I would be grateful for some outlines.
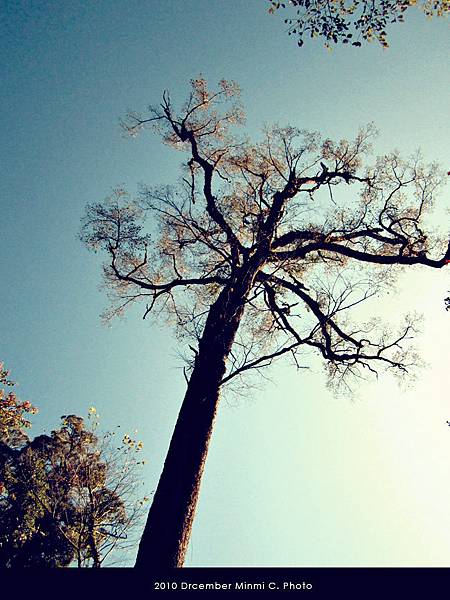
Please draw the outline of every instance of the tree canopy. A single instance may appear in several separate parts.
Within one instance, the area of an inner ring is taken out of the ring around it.
[[[284,19],[284,23],[288,26],[288,34],[296,36],[298,45],[303,46],[306,37],[314,38],[320,37],[326,40],[325,45],[342,43],[360,47],[363,41],[369,42],[376,40],[385,48],[389,46],[387,39],[387,29],[390,24],[404,21],[406,11],[413,7],[420,9],[428,17],[448,15],[450,8],[449,0],[291,0],[284,2],[269,0],[269,12],[273,13],[281,8],[289,12],[289,16]]]
[[[133,302],[146,302],[144,317],[153,311],[164,312],[183,338],[199,341],[208,315],[208,306],[257,253],[263,263],[255,278],[252,297],[247,302],[242,347],[231,356],[232,367],[226,381],[283,353],[295,355],[301,347],[313,348],[330,361],[333,375],[374,368],[377,363],[403,373],[410,364],[406,354],[398,350],[414,330],[414,322],[410,318],[396,337],[390,337],[373,323],[356,332],[343,316],[355,305],[383,291],[403,266],[419,264],[438,268],[444,266],[448,243],[426,232],[426,217],[445,175],[436,164],[425,165],[419,154],[403,160],[397,152],[377,158],[372,165],[363,165],[376,132],[373,124],[361,129],[354,140],[334,141],[295,127],[268,126],[257,143],[231,135],[229,126],[243,121],[242,107],[236,105],[217,111],[239,93],[235,83],[221,82],[217,91],[209,91],[203,79],[192,80],[192,91],[181,113],[177,115],[167,92],[160,107],[152,108],[149,118],[131,112],[123,125],[131,136],[151,125],[162,134],[164,142],[189,154],[179,187],[143,187],[135,200],[124,189],[118,189],[103,203],[91,205],[87,211],[82,236],[89,247],[106,249],[111,261],[105,265],[105,278],[111,290],[113,303],[107,317],[118,314]],[[158,233],[144,226],[158,222]]]

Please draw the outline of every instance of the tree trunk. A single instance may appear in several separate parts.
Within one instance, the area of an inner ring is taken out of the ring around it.
[[[150,569],[164,569],[183,566],[190,536],[209,444],[219,400],[220,383],[225,373],[227,360],[243,313],[245,301],[252,286],[257,269],[245,269],[234,280],[238,284],[231,284],[223,289],[216,301],[211,307],[199,345],[195,363],[171,441],[161,477],[150,509],[147,522],[140,544],[135,567]]]
[[[88,539],[89,546],[91,551],[92,565],[93,568],[100,568],[101,566],[100,556],[98,550],[95,539],[93,531],[93,529],[91,529]]]

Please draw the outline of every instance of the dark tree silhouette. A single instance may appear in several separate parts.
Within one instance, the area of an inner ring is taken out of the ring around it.
[[[288,34],[296,36],[298,45],[302,46],[306,37],[314,38],[320,37],[326,40],[325,46],[330,47],[331,43],[351,44],[355,46],[361,46],[362,41],[368,42],[376,40],[384,47],[388,47],[386,30],[389,24],[404,21],[404,15],[408,9],[415,7],[423,11],[427,17],[448,15],[450,8],[449,0],[289,0],[285,2],[274,0],[269,0],[269,12],[273,13],[280,9],[286,9],[288,16],[283,20],[288,27]]]
[[[141,462],[138,457],[142,445],[125,435],[118,448],[113,432],[96,435],[97,423],[95,408],[91,409],[88,423],[82,418],[74,415],[64,416],[60,428],[30,440],[24,430],[31,424],[23,415],[37,411],[28,401],[21,402],[13,392],[0,387],[0,567],[62,567],[74,564],[79,567],[99,567],[111,553],[121,551],[136,544],[133,528],[142,522],[145,500],[137,496],[137,467]],[[0,362],[0,383],[7,387],[13,385]]]
[[[81,237],[90,247],[107,251],[104,273],[114,301],[108,317],[141,300],[146,303],[144,315],[165,313],[193,352],[185,371],[187,388],[139,549],[136,567],[151,568],[183,566],[221,389],[250,370],[261,369],[284,355],[295,362],[308,350],[319,354],[325,361],[330,379],[337,385],[348,385],[349,378],[376,373],[379,366],[402,375],[414,369],[416,356],[407,345],[415,330],[414,318],[408,316],[397,332],[385,331],[378,322],[352,324],[346,314],[358,304],[381,292],[403,268],[419,265],[440,269],[450,256],[450,245],[426,233],[426,214],[443,177],[436,165],[424,165],[418,155],[405,162],[395,153],[378,158],[372,167],[362,166],[374,130],[371,125],[361,130],[353,141],[332,141],[294,127],[268,127],[259,143],[240,139],[231,133],[231,126],[243,120],[241,107],[231,101],[239,93],[236,84],[222,80],[214,93],[201,78],[191,81],[192,88],[187,102],[178,113],[166,91],[159,106],[150,107],[148,116],[130,113],[122,125],[131,136],[148,127],[156,128],[166,143],[184,152],[187,157],[178,187],[144,187],[134,202],[124,190],[117,190],[105,202],[88,206]]]

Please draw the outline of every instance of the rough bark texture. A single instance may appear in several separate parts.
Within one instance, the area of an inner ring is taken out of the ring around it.
[[[235,284],[225,287],[211,308],[199,346],[195,364],[177,421],[167,456],[141,541],[135,567],[148,569],[164,569],[183,566],[188,546],[203,473],[220,394],[220,383],[225,373],[227,360],[243,313],[245,301],[253,284],[258,267],[254,263],[240,268],[234,279]]]

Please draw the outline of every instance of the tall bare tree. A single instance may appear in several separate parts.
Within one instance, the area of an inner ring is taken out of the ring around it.
[[[162,135],[163,141],[186,155],[181,179],[177,187],[144,187],[135,201],[123,190],[116,190],[106,202],[88,206],[81,235],[89,246],[107,251],[104,274],[114,299],[109,317],[135,302],[146,302],[145,315],[165,313],[182,337],[188,340],[193,353],[185,371],[187,388],[139,549],[136,567],[154,568],[183,566],[221,389],[253,369],[261,369],[284,355],[296,361],[307,350],[318,353],[324,360],[330,378],[338,385],[382,367],[402,375],[415,368],[416,356],[407,345],[415,330],[414,318],[408,316],[396,332],[387,332],[375,321],[353,325],[347,315],[357,305],[379,293],[405,268],[417,265],[440,269],[450,257],[450,245],[426,232],[426,215],[443,177],[436,165],[424,165],[418,155],[405,161],[395,152],[377,159],[372,167],[362,166],[374,130],[371,125],[361,130],[353,141],[332,141],[294,127],[267,127],[260,142],[254,143],[233,134],[233,126],[243,122],[242,108],[234,101],[240,91],[234,82],[221,81],[215,91],[210,91],[202,78],[192,80],[188,102],[177,112],[167,91],[159,106],[150,107],[148,115],[129,113],[122,126],[132,136],[151,126]]]

